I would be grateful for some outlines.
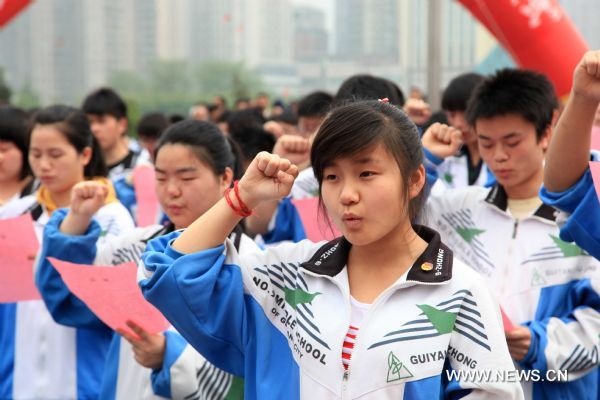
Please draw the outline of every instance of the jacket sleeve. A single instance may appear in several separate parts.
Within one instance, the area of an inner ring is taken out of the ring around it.
[[[544,186],[540,191],[540,197],[545,203],[554,207],[562,211],[558,221],[561,227],[560,232],[560,238],[565,241],[574,242],[587,251],[597,259],[600,259],[600,224],[596,223],[600,220],[600,204],[598,200],[590,170],[588,169],[578,182],[564,192],[549,192]]]
[[[153,371],[151,376],[153,392],[157,395],[172,399],[207,398],[224,399],[232,386],[233,376],[217,368],[210,363],[190,346],[181,335],[173,331],[165,331],[166,345],[165,353],[162,368]]]
[[[229,240],[223,245],[195,253],[183,255],[172,248],[171,243],[181,233],[173,233],[150,241],[143,255],[138,274],[142,291],[147,300],[158,308],[186,340],[208,360],[219,368],[238,376],[244,377],[245,350],[254,332],[270,332],[271,324],[266,311],[274,307],[276,299],[268,270],[264,271],[264,266],[279,263],[288,258],[306,260],[306,254],[299,254],[297,248],[311,249],[311,245],[287,244],[278,246],[262,251],[256,250],[245,254],[242,260]]]
[[[599,365],[598,353],[600,329],[600,298],[598,291],[600,284],[599,280],[587,278],[581,280],[573,281],[566,285],[558,285],[543,289],[540,298],[540,304],[550,304],[553,309],[561,310],[560,315],[531,321],[525,324],[531,330],[531,345],[528,353],[519,364],[525,369],[536,369],[545,374],[548,370],[561,371],[568,371],[568,380],[574,380],[588,373]]]
[[[438,179],[438,173],[437,168],[445,161],[437,157],[423,146],[424,159],[423,157],[423,164],[425,168],[426,174],[426,186],[425,188],[427,195]]]
[[[112,181],[117,197],[119,201],[127,210],[130,214],[132,218],[136,219],[136,214],[137,204],[136,200],[135,193],[133,186],[127,182],[127,176],[122,176]]]
[[[53,257],[75,263],[92,264],[96,255],[96,243],[100,235],[101,229],[98,223],[93,220],[84,235],[78,236],[67,235],[60,232],[60,226],[67,213],[67,209],[61,209],[54,212],[44,230],[44,235],[35,277],[36,284],[49,311],[55,321],[63,325],[81,328],[107,328],[81,300],[70,291],[53,265],[46,258]]]
[[[244,370],[244,346],[248,339],[249,330],[244,327],[248,319],[244,298],[243,282],[239,266],[225,264],[224,245],[200,252],[185,255],[173,249],[170,244],[181,232],[174,232],[168,235],[150,241],[142,257],[141,275],[142,279],[140,285],[145,298],[160,310],[182,336],[194,347],[211,360],[219,360],[219,366],[231,372],[242,375]]]
[[[442,378],[444,385],[444,398],[449,399],[457,398],[472,399],[524,399],[521,386],[517,379],[506,379],[498,378],[494,375],[497,371],[502,374],[516,371],[508,350],[502,324],[499,305],[491,296],[483,279],[470,270],[470,281],[474,282],[469,288],[455,292],[455,298],[462,299],[457,313],[447,354],[445,368]],[[464,279],[459,277],[452,279]]]
[[[284,241],[289,241],[298,242],[306,238],[305,231],[297,209],[291,201],[290,196],[281,200],[278,205],[277,209],[271,221],[269,230],[266,234],[262,235],[263,239],[266,244],[272,244]]]

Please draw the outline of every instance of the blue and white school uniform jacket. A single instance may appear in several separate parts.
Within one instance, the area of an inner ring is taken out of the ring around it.
[[[4,219],[13,218],[21,215],[31,208],[36,204],[36,200],[35,191],[37,187],[37,183],[33,181],[23,189],[20,193],[16,193],[12,198],[0,206],[0,219]]]
[[[540,191],[540,196],[544,202],[555,207],[561,211],[557,221],[560,227],[560,238],[567,242],[574,242],[596,258],[600,260],[600,204],[594,186],[590,170],[588,168],[584,175],[570,188],[562,192],[550,192],[544,186]],[[599,155],[595,154],[593,158],[596,162]]]
[[[0,398],[37,399],[98,399],[100,381],[112,332],[104,326],[95,326],[88,329],[75,329],[63,326],[55,322],[41,299],[10,304],[4,306],[0,316],[0,341],[2,350],[0,354]],[[102,207],[94,216],[102,230],[100,241],[133,228],[133,223],[126,209],[119,202],[113,202]],[[39,208],[40,212],[34,223],[35,231],[41,246],[40,253],[44,253],[43,230],[50,217],[45,210]]]
[[[431,164],[427,167],[436,169],[436,178],[439,177],[439,180],[435,181],[432,188],[432,194],[437,195],[442,195],[446,190],[455,189],[471,186],[469,184],[469,166],[470,160],[464,146],[457,154],[443,159],[438,158],[424,148],[426,166]],[[477,180],[472,184],[475,186],[482,186],[489,187],[496,182],[495,178],[485,163],[482,163]]]
[[[481,277],[456,259],[434,231],[422,227],[417,231],[430,245],[407,272],[377,298],[366,315],[355,344],[349,373],[345,375],[342,363],[342,347],[350,322],[350,296],[346,264],[351,245],[343,238],[327,243],[287,243],[244,255],[238,254],[229,240],[224,245],[187,255],[177,252],[171,245],[178,232],[150,241],[143,255],[139,271],[140,284],[147,299],[160,309],[182,335],[212,363],[234,374],[245,376],[245,399],[426,399],[448,397],[499,399],[523,398],[519,383],[473,382],[448,380],[445,371],[485,369],[513,370],[502,329],[498,306],[490,296]]]
[[[559,238],[559,229],[555,221],[557,210],[544,203],[528,217],[516,220],[509,212],[507,195],[501,186],[496,185],[489,189],[474,186],[445,192],[443,196],[431,196],[428,200],[424,221],[439,230],[444,240],[454,250],[455,255],[487,278],[487,283],[512,322],[530,328],[532,338],[529,352],[518,365],[525,370],[539,370],[543,378],[548,370],[568,370],[568,382],[522,382],[527,398],[540,399],[556,398],[567,399],[596,399],[598,391],[598,352],[600,329],[600,263],[580,248]]]
[[[140,365],[134,360],[132,346],[123,338],[115,333],[112,337],[102,380],[100,399],[118,399],[122,400],[135,399],[183,398],[222,399],[233,389],[233,377],[213,366],[187,344],[181,336],[173,330],[165,331],[166,345],[162,368],[158,370],[151,370]],[[164,226],[156,225],[143,228],[136,228],[122,235],[114,237],[97,246],[100,226],[93,220],[85,234],[78,236],[67,235],[60,232],[60,226],[68,211],[64,209],[55,212],[46,227],[44,234],[46,257],[50,256],[72,262],[100,265],[117,265],[132,261],[138,263],[147,241],[171,231]],[[46,262],[39,265],[38,280],[42,293],[55,320],[70,326],[82,327],[102,323],[84,303],[71,293],[52,264]],[[258,248],[250,238],[236,230],[235,237],[240,239],[240,247],[242,251]]]

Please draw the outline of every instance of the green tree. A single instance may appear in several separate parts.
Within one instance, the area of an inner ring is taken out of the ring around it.
[[[109,80],[109,85],[117,90],[125,98],[129,108],[130,127],[135,127],[141,115],[148,112],[159,111],[169,114],[176,113],[186,115],[190,107],[198,101],[211,101],[214,95],[223,95],[231,100],[240,97],[248,97],[266,89],[258,73],[249,69],[242,63],[216,62],[208,62],[194,66],[182,61],[161,61],[153,64],[146,75],[123,71],[114,73]]]
[[[265,90],[265,86],[262,81],[260,76],[257,72],[246,67],[243,62],[233,63],[213,61],[204,63],[198,66],[196,70],[196,78],[200,85],[200,90],[204,97],[211,97],[215,95],[224,95],[232,100],[241,97],[249,97],[261,91]]]
[[[21,108],[25,109],[29,109],[36,108],[41,106],[41,102],[39,97],[37,93],[36,93],[28,82],[22,89],[15,94],[15,102],[14,100],[15,105]]]

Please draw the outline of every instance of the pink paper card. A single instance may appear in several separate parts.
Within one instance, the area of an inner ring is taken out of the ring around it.
[[[600,126],[595,126],[592,128],[591,139],[591,150],[595,150],[600,151]]]
[[[502,318],[504,329],[505,332],[508,332],[514,330],[515,328],[514,324],[512,322],[508,316],[507,316],[502,307],[500,307]]]
[[[155,170],[150,166],[140,166],[135,168],[133,175],[134,191],[135,191],[137,206],[137,225],[143,227],[158,223],[157,221],[159,210],[159,205],[155,190]]]
[[[32,216],[28,213],[18,217],[0,220],[0,303],[7,303],[31,300],[39,300],[41,297],[35,285],[33,269],[36,255],[39,249],[39,243],[35,234]]]
[[[330,224],[327,223],[326,216],[318,213],[318,198],[314,197],[313,198],[299,199],[292,200],[292,202],[296,208],[301,218],[306,235],[308,239],[314,242],[318,242],[324,240],[332,240],[335,238],[340,236],[341,234],[330,219]]]
[[[58,271],[71,292],[83,301],[95,314],[99,318],[114,330],[122,329],[136,337],[138,336],[126,325],[126,321],[131,320],[152,334],[161,332],[168,328],[169,324],[162,314],[152,305],[144,299],[140,289],[137,284],[136,274],[137,270],[136,265],[132,262],[115,266],[94,266],[70,263],[49,257],[48,259]]]
[[[600,201],[600,162],[590,162],[589,164],[597,197],[598,197]]]

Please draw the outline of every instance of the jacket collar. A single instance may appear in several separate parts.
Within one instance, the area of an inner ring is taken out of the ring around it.
[[[439,233],[425,226],[415,225],[414,228],[418,235],[429,244],[424,252],[419,256],[408,272],[407,281],[415,281],[423,283],[440,283],[450,280],[452,276],[453,254],[451,250],[445,245],[441,241]],[[315,253],[311,259],[301,264],[301,267],[316,274],[333,277],[342,271],[347,262],[350,249],[353,245],[342,236],[325,244]]]
[[[507,194],[504,188],[500,185],[496,183],[494,186],[492,186],[485,200],[488,203],[496,207],[502,211],[506,212],[508,208],[508,199]],[[542,203],[533,214],[535,216],[551,221],[556,221],[556,210],[555,208],[544,203]]]

